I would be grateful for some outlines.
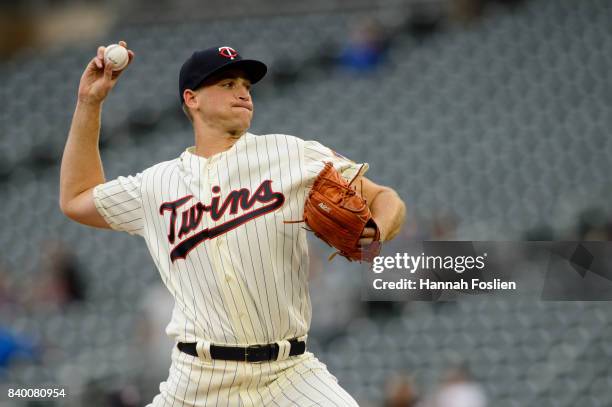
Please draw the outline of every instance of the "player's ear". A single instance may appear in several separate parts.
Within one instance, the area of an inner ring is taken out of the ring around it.
[[[190,89],[185,89],[183,93],[184,104],[188,107],[192,108],[196,108],[198,103],[197,96],[196,92]]]

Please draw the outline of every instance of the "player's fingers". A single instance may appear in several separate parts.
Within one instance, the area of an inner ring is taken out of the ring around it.
[[[109,63],[104,66],[104,79],[111,82],[113,73],[112,68],[112,64]]]
[[[376,233],[375,229],[370,227],[366,227],[362,233],[361,237],[374,237]]]
[[[103,69],[105,64],[104,63],[104,53],[105,47],[103,46],[99,46],[97,52],[95,59],[95,64],[98,69]]]
[[[129,50],[128,51],[128,66],[131,63],[134,58],[135,55],[133,51]]]
[[[87,67],[88,70],[96,70],[96,68],[100,68],[98,65],[97,61],[97,57],[95,57],[91,59],[88,64]]]
[[[103,59],[100,58],[96,56],[94,59],[95,64],[98,69],[102,69],[104,68],[104,64]]]
[[[374,239],[370,237],[368,238],[360,238],[359,241],[359,246],[365,246],[370,244],[373,243]]]
[[[107,48],[103,46],[99,46],[97,50],[97,57],[101,59],[102,61],[104,58],[104,56],[105,48]]]

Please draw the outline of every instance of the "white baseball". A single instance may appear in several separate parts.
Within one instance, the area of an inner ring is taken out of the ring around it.
[[[112,64],[112,71],[119,71],[125,68],[129,61],[129,56],[127,51],[124,47],[117,44],[112,44],[105,47],[104,58],[105,64]]]

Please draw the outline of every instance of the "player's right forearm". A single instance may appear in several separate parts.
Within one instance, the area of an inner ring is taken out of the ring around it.
[[[60,205],[64,211],[69,207],[70,202],[80,194],[100,184],[105,182],[102,164],[99,149],[99,138],[102,106],[102,102],[93,102],[79,99],[76,107],[62,159],[60,177]]]

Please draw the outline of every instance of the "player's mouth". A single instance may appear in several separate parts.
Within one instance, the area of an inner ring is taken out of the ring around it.
[[[246,109],[250,111],[254,110],[253,109],[252,105],[247,103],[235,103],[237,104],[233,104],[232,107],[238,107]]]

